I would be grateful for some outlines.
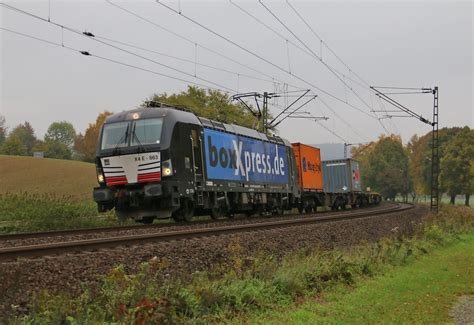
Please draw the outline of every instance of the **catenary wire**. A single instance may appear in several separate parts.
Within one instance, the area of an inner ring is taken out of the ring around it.
[[[286,37],[267,24],[244,8],[233,1],[229,0],[229,2],[245,14],[275,34],[286,42],[292,45],[299,50],[307,55],[322,61],[322,58],[310,52],[294,42],[290,40]],[[334,67],[326,63],[328,67],[335,72],[348,79],[352,81],[362,87],[370,90],[370,88],[355,80],[346,75],[338,70]]]
[[[273,80],[277,81],[282,84],[287,84],[293,88],[298,89],[305,89],[303,88],[278,79],[268,74],[257,69],[253,68],[246,64],[240,62],[230,57],[192,40],[180,34],[142,16],[133,11],[119,5],[109,0],[106,0],[106,2],[115,7],[137,18],[173,35],[194,45],[197,44],[201,48],[213,54],[223,58],[238,65],[262,75]]]
[[[289,71],[256,53],[233,41],[199,22],[179,12],[158,0],[155,0],[157,4],[161,5],[171,11],[188,20],[218,37],[235,46],[239,48],[245,52],[263,61],[277,69],[288,74],[293,77],[306,84],[318,90],[322,93],[347,105],[355,109],[371,118],[376,119],[377,118],[363,110],[352,104],[348,103],[344,100],[329,92],[321,88],[310,82],[295,74],[290,73]]]
[[[266,79],[253,76],[242,73],[221,68],[206,64],[183,58],[177,56],[171,55],[146,48],[129,43],[113,39],[95,34],[96,38],[119,44],[140,50],[166,57],[174,59],[179,61],[191,63],[195,64],[199,66],[235,75],[240,77],[244,77],[250,79],[272,83],[274,82],[274,80]]]
[[[94,37],[89,36],[82,32],[73,28],[63,25],[28,12],[6,4],[2,3],[0,4],[8,9],[9,9],[36,19],[53,25],[82,36],[102,44],[123,52],[150,62],[164,67],[169,69],[183,74],[213,85],[231,92],[235,92],[237,91],[228,87],[204,78],[198,77],[192,74],[177,68],[162,63],[141,55],[120,47],[114,45],[101,40]]]
[[[290,0],[286,0],[286,1],[289,6],[302,21],[310,30],[316,38],[318,38],[325,46],[336,58],[340,62],[353,74],[360,80],[368,87],[370,87],[369,83],[368,83],[361,77],[350,68],[329,46],[314,30],[310,25],[289,1]]]
[[[133,68],[139,70],[157,75],[195,85],[202,87],[211,88],[207,86],[199,83],[176,77],[137,66],[120,61],[101,56],[96,55],[86,51],[82,51],[75,48],[51,41],[34,36],[24,33],[12,30],[4,27],[0,27],[0,29],[8,32],[39,41],[45,43],[63,48],[69,50],[77,52],[83,55],[93,57],[120,65]],[[220,90],[215,88],[213,89]]]
[[[264,4],[262,0],[259,0],[259,2],[278,22],[309,51],[316,57],[319,58],[320,62],[337,78],[366,106],[370,111],[373,109],[359,94],[340,77],[337,73],[333,71],[331,67],[329,67],[327,63],[323,61],[321,57],[320,57],[303,41],[272,11],[269,7]],[[374,112],[375,117],[378,121],[382,127],[387,133],[389,132],[383,123]],[[346,102],[347,104],[347,99]]]

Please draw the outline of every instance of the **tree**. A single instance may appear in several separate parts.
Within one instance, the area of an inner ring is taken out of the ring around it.
[[[112,115],[112,113],[108,111],[104,111],[98,115],[95,123],[90,123],[84,134],[80,133],[76,138],[74,145],[74,150],[81,156],[82,160],[90,162],[94,162],[95,158],[96,148],[100,130],[105,121],[108,116]]]
[[[7,136],[7,132],[6,121],[4,116],[0,116],[0,147],[5,141]]]
[[[5,140],[1,148],[1,153],[7,155],[11,155],[26,156],[28,151],[26,145],[22,143],[18,137],[14,137],[10,136]]]
[[[257,120],[246,108],[239,104],[235,104],[229,103],[228,94],[217,90],[208,90],[192,86],[188,86],[187,91],[176,94],[169,95],[165,93],[159,95],[157,94],[153,95],[148,101],[160,102],[172,106],[185,107],[198,116],[204,117],[225,123],[232,123],[251,128],[255,128]]]
[[[32,155],[33,152],[32,149],[37,140],[35,135],[34,130],[29,122],[24,122],[24,124],[20,124],[13,129],[10,133],[8,139],[12,138],[17,140],[12,140],[11,144],[18,142],[26,147],[26,153],[23,155]]]
[[[440,163],[441,168],[440,179],[441,187],[447,192],[450,197],[450,203],[455,204],[456,195],[461,194],[466,194],[466,205],[469,205],[469,198],[472,192],[474,175],[472,166],[474,165],[474,130],[471,130],[467,127],[465,127],[452,139],[446,147]]]
[[[49,127],[45,135],[44,140],[47,142],[52,142],[50,141],[57,142],[63,144],[67,147],[70,148],[73,146],[76,135],[76,132],[72,124],[66,121],[62,121],[60,122],[53,122]]]
[[[404,148],[400,137],[395,135],[385,136],[382,135],[370,150],[366,150],[367,153],[356,157],[361,164],[362,173],[361,177],[366,185],[390,199],[395,199],[396,195],[400,193],[407,195],[411,187],[411,183],[408,172],[408,151]]]
[[[410,152],[410,173],[413,177],[414,189],[418,194],[429,194],[431,187],[431,149],[432,133],[428,132],[421,137],[413,136],[407,146]],[[452,128],[443,128],[439,130],[439,155],[442,160],[447,146],[458,133],[463,129],[459,127],[454,127]],[[444,192],[445,190],[441,184],[440,192]]]
[[[38,151],[43,152],[45,157],[49,158],[60,159],[64,159],[68,160],[71,159],[72,153],[71,149],[64,144],[58,141],[49,140],[45,141],[37,141],[33,148],[33,151]]]

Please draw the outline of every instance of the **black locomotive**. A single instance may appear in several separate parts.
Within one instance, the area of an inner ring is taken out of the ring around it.
[[[230,217],[237,213],[254,214],[279,214],[296,207],[303,211],[302,191],[298,183],[298,171],[292,144],[276,136],[268,136],[255,130],[232,124],[221,123],[197,116],[183,109],[161,105],[153,108],[141,108],[112,115],[105,122],[101,130],[96,155],[96,164],[99,187],[93,189],[93,198],[97,202],[99,211],[103,212],[115,208],[118,219],[131,218],[144,223],[150,223],[156,218],[173,218],[177,221],[190,221],[194,215],[209,215],[213,218]],[[353,196],[347,195],[343,205],[350,204]],[[374,195],[368,197],[367,203],[377,201]],[[331,204],[322,202],[318,205]]]

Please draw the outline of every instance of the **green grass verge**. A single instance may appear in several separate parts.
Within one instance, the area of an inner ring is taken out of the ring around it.
[[[329,292],[314,299],[309,298],[300,306],[258,315],[245,319],[250,323],[279,324],[283,323],[292,324],[374,324],[378,323],[391,324],[434,324],[447,323],[451,321],[449,314],[459,295],[474,294],[474,231],[467,235],[464,235],[446,247],[435,250],[432,254],[423,257],[408,266],[387,269],[384,275],[371,279],[361,280],[354,288],[346,286],[337,286]]]
[[[454,255],[456,251],[467,253],[473,249],[474,209],[460,207],[444,207],[440,215],[429,217],[414,238],[385,239],[373,244],[367,243],[344,250],[323,251],[309,248],[303,251],[294,252],[281,259],[263,253],[258,256],[246,256],[238,238],[223,250],[229,261],[208,272],[198,272],[189,277],[166,278],[169,262],[165,259],[154,259],[141,265],[141,270],[135,274],[129,274],[121,267],[114,268],[94,290],[88,290],[75,298],[63,293],[40,292],[33,300],[29,315],[15,321],[29,323],[155,323],[213,323],[220,322],[253,323],[267,317],[267,323],[304,322],[311,320],[326,322],[354,322],[351,318],[360,315],[368,317],[359,322],[397,322],[399,318],[383,318],[396,307],[401,310],[419,301],[430,301],[425,293],[410,292],[409,281],[415,282],[420,291],[426,283],[429,295],[443,292],[450,306],[455,299],[455,293],[466,293],[471,291],[460,291],[459,286],[466,288],[471,284],[463,275],[450,290],[442,290],[451,276],[459,274],[466,265],[461,255]],[[425,257],[445,259],[439,267],[448,269],[426,273],[424,268],[435,268],[438,263]],[[405,292],[389,299],[390,293],[404,288]],[[399,274],[407,273],[407,278],[395,278]],[[300,302],[306,302],[301,308],[294,307]],[[450,254],[461,258],[449,260]],[[414,314],[421,305],[412,309]],[[338,300],[345,301],[338,306]],[[374,310],[369,315],[367,309]],[[317,319],[317,314],[324,318]]]
[[[65,196],[59,197],[47,194],[32,194],[28,193],[14,194],[8,193],[6,194],[0,194],[0,234],[68,229],[82,228],[117,225],[117,221],[111,213],[99,215],[96,205],[93,201],[78,201],[73,198]]]

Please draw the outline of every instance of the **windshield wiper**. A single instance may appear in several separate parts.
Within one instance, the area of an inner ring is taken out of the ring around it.
[[[113,153],[113,155],[116,155],[118,153],[120,154],[121,152],[119,146],[126,140],[130,124],[127,124],[127,128],[126,128],[125,132],[119,140],[114,148]]]
[[[136,124],[135,122],[132,131],[132,140],[133,142],[135,138],[138,144],[138,148],[137,153],[144,151],[143,146],[140,141],[138,135],[137,137],[135,130],[136,132]]]

